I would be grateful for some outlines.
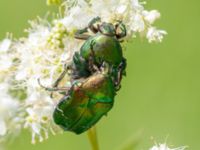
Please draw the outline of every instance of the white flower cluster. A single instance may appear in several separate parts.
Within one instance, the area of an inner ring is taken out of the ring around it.
[[[104,21],[112,23],[117,20],[123,21],[126,26],[128,33],[127,40],[135,37],[137,33],[145,35],[150,42],[161,42],[166,32],[162,30],[158,30],[154,27],[152,25],[160,16],[159,12],[155,10],[149,11],[145,10],[142,4],[137,0],[65,0],[61,6],[61,7],[65,9],[60,18],[53,20],[53,23],[49,23],[46,19],[38,19],[30,22],[31,27],[27,30],[28,36],[17,40],[13,39],[9,36],[0,42],[0,114],[0,140],[3,140],[11,134],[14,135],[23,128],[28,128],[32,134],[32,143],[43,140],[48,137],[49,132],[54,134],[60,132],[60,128],[55,125],[52,118],[52,114],[60,97],[58,96],[50,99],[49,93],[39,86],[38,81],[39,77],[44,85],[51,86],[63,69],[63,65],[70,62],[75,51],[78,51],[83,41],[73,39],[74,31],[86,27],[89,21],[95,17],[99,16]],[[56,3],[61,1],[55,1]]]
[[[148,150],[184,150],[188,147],[185,146],[176,148],[171,148],[173,149],[169,148],[166,144],[161,144],[154,146]]]
[[[87,26],[88,21],[97,16],[101,17],[101,20],[107,22],[113,23],[117,20],[123,21],[123,22],[126,26],[128,33],[127,39],[130,38],[135,37],[138,32],[141,36],[146,36],[149,42],[161,42],[163,38],[163,36],[167,34],[167,32],[163,30],[160,30],[155,27],[152,26],[155,21],[159,18],[160,18],[160,14],[157,10],[153,10],[149,11],[145,10],[142,4],[142,3],[137,0],[100,0],[102,1],[96,0],[90,0],[92,1],[88,2],[85,0],[66,0],[65,3],[66,8],[65,12],[65,16],[64,18],[60,20],[67,28],[82,28]]]

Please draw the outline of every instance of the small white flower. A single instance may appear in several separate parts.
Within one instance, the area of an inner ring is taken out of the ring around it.
[[[140,14],[136,14],[133,18],[132,22],[133,21],[131,28],[134,32],[143,32],[145,29],[145,23],[143,19],[143,16]]]
[[[167,32],[163,30],[159,30],[154,27],[150,27],[152,28],[149,28],[146,36],[147,38],[150,43],[153,42],[162,42],[163,38],[163,36],[167,34]]]
[[[185,146],[176,148],[170,148],[165,144],[161,144],[154,146],[148,150],[184,150],[188,147]]]
[[[49,134],[48,132],[51,131],[53,126],[51,122],[52,122],[52,116],[54,108],[54,103],[48,98],[43,97],[39,98],[40,95],[36,93],[34,94],[33,94],[27,102],[28,107],[26,110],[26,111],[28,114],[25,121],[24,127],[30,129],[32,133],[32,142],[33,144],[37,142],[36,141],[38,138],[41,143],[44,139],[47,139]]]
[[[122,14],[126,11],[127,7],[127,5],[120,5],[118,8],[117,6],[116,13],[121,14]]]
[[[17,122],[15,122],[17,117],[17,113],[19,112],[20,107],[19,102],[14,99],[8,94],[8,90],[9,86],[7,83],[1,83],[0,86],[0,91],[1,89],[0,95],[1,99],[0,100],[0,137],[2,136],[6,136],[7,133],[16,129],[18,126]]]
[[[148,23],[153,24],[155,21],[156,20],[160,18],[160,13],[156,10],[153,10],[149,11],[143,11],[144,18]]]
[[[0,55],[0,68],[1,70],[5,70],[9,69],[12,65],[13,61],[12,63],[12,58],[10,57],[6,57],[6,55]]]
[[[7,38],[5,39],[1,42],[0,43],[0,52],[7,52],[8,51],[10,47],[12,42],[11,41],[11,40]]]

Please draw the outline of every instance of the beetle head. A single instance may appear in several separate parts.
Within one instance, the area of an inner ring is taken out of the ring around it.
[[[123,21],[118,21],[114,24],[105,22],[101,22],[101,18],[100,17],[96,17],[94,18],[89,22],[88,26],[90,30],[94,33],[100,32],[101,33],[108,36],[116,37],[118,39],[124,38],[126,35],[127,34],[126,27],[122,22]]]
[[[99,26],[99,31],[103,34],[109,36],[115,36],[116,34],[115,28],[113,24],[104,22]]]
[[[116,37],[118,39],[124,38],[126,35],[127,34],[126,27],[122,22],[123,21],[117,21],[117,23],[113,25],[114,24],[108,23],[103,22],[100,26],[99,24],[99,30],[98,28],[99,32],[100,32],[105,35],[110,36]]]

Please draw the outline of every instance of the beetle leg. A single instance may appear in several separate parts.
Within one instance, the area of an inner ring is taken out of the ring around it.
[[[83,40],[87,40],[90,36],[90,35],[84,33],[88,32],[88,27],[86,27],[86,28],[78,30],[75,34],[74,37],[77,39]]]
[[[120,83],[122,79],[122,76],[125,75],[126,75],[125,69],[126,67],[126,60],[124,57],[123,59],[119,66],[118,65],[118,70],[117,81],[115,82],[117,89],[118,90],[119,90],[121,86]]]
[[[64,70],[53,84],[52,87],[57,87],[60,82],[65,76],[67,73],[68,69],[64,69]]]
[[[100,67],[101,71],[102,72],[105,74],[108,74],[110,71],[110,67],[108,63],[104,61],[102,64],[101,69]]]
[[[121,71],[118,72],[117,81],[115,81],[115,86],[117,91],[120,90],[121,86],[120,84],[122,77]]]
[[[94,61],[94,57],[92,54],[89,58],[88,64],[90,72],[93,73],[97,72],[100,73],[100,69],[95,65]]]
[[[101,20],[101,18],[100,17],[96,17],[94,18],[89,22],[88,27],[86,27],[83,29],[81,29],[76,32],[74,37],[77,39],[83,40],[87,40],[90,36],[90,35],[84,33],[88,32],[88,29],[90,29],[95,35],[98,31],[98,25],[99,27],[98,22],[102,21]]]
[[[52,91],[51,92],[55,91],[59,91],[64,92],[62,91],[67,91],[71,88],[67,87],[47,87],[41,84],[40,79],[38,79],[38,84],[43,88],[48,91]]]
[[[101,22],[101,18],[97,16],[97,17],[94,18],[89,22],[88,27],[95,35],[99,30],[99,23]]]
[[[90,75],[90,72],[88,68],[88,61],[83,58],[80,54],[79,52],[75,52],[73,58],[72,73],[72,77],[73,79],[77,79],[81,77],[86,77]]]
[[[120,21],[115,25],[116,35],[117,39],[120,39],[126,36],[127,34],[126,26]]]
[[[61,73],[57,80],[53,83],[52,88],[56,88],[62,79],[63,79],[70,69],[70,66],[66,66],[66,64],[65,64],[63,72]],[[53,92],[51,92],[50,97],[53,97]]]

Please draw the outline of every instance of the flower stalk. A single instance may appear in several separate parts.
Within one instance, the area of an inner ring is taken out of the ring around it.
[[[95,126],[92,127],[92,128],[87,131],[88,138],[90,142],[92,149],[93,150],[99,150],[98,139],[97,134],[97,130]]]

